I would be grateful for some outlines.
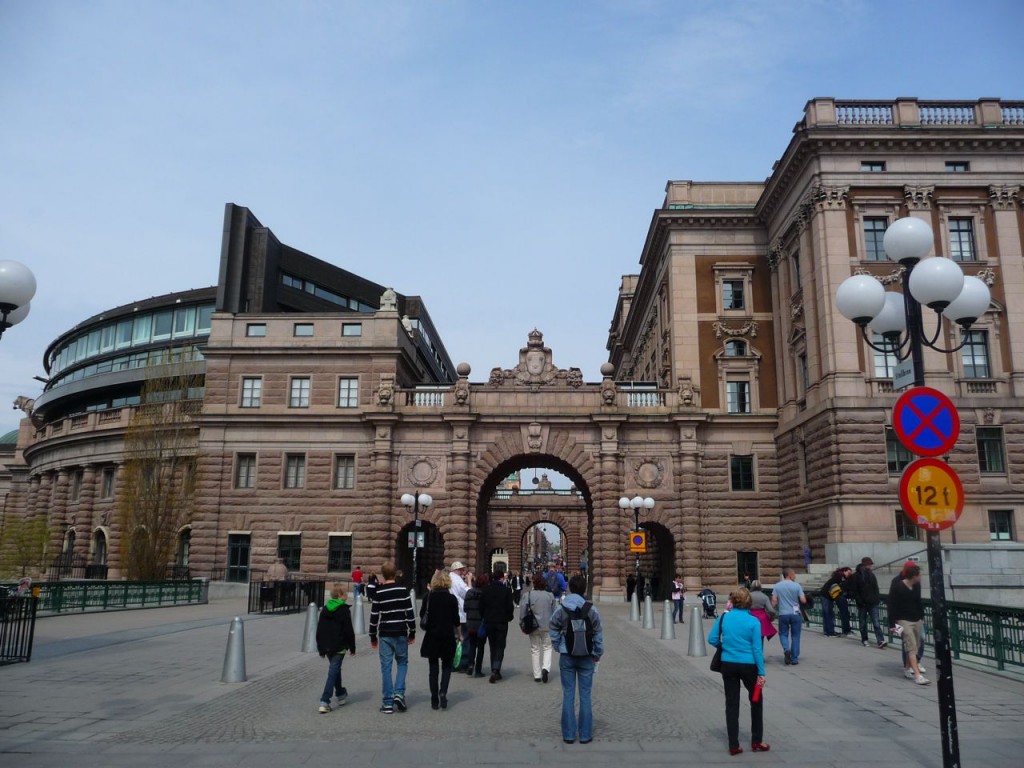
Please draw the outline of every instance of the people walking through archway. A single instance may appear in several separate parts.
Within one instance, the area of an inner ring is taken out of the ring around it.
[[[515,610],[511,591],[504,582],[504,572],[496,571],[491,574],[490,582],[483,592],[481,603],[481,612],[489,649],[491,674],[489,682],[493,684],[502,680],[501,670],[507,642],[508,626],[515,616]]]
[[[448,709],[448,692],[452,670],[452,664],[456,651],[457,636],[461,641],[461,625],[458,601],[450,591],[452,584],[450,576],[442,570],[435,573],[429,585],[430,591],[424,600],[420,612],[421,626],[424,632],[420,655],[429,661],[428,678],[432,709]]]
[[[549,679],[552,656],[552,646],[549,632],[551,616],[558,605],[546,587],[544,576],[538,573],[533,579],[533,589],[527,593],[520,607],[520,625],[529,636],[534,680],[538,682],[547,683]],[[533,616],[532,624],[528,617]]]

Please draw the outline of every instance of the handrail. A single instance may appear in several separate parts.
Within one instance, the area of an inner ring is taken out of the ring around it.
[[[901,557],[880,565],[874,565],[872,569],[879,570],[889,567],[901,562],[905,562],[914,556],[927,552],[927,548],[925,548],[908,554]]]

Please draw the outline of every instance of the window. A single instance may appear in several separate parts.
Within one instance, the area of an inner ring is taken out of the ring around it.
[[[900,475],[907,466],[914,460],[914,456],[898,439],[892,427],[885,427],[885,434],[887,462],[887,467],[889,475]]]
[[[746,456],[732,456],[730,459],[730,467],[731,489],[734,491],[754,491],[754,463],[753,456]]]
[[[739,340],[730,340],[725,343],[725,355],[728,357],[743,357],[747,355],[747,345],[745,341]]]
[[[728,413],[751,413],[751,408],[749,386],[749,381],[731,380],[726,382],[727,406]]]
[[[914,541],[919,540],[919,533],[920,529],[914,524],[902,509],[896,509],[894,514],[896,534],[898,541]]]
[[[173,313],[170,309],[154,314],[153,321],[152,339],[154,342],[169,339],[171,335],[173,323]]]
[[[971,330],[966,333],[967,338],[961,352],[965,378],[990,378],[990,371],[988,341],[987,331]]]
[[[1006,472],[1004,454],[1004,446],[1003,431],[1001,427],[976,427],[976,441],[980,472],[984,474],[1001,474]]]
[[[196,308],[194,307],[186,307],[175,309],[174,316],[172,336],[176,338],[193,336],[195,332]]]
[[[246,337],[266,337],[266,323],[249,323],[246,327]]]
[[[237,454],[236,459],[235,482],[235,487],[241,489],[254,488],[256,484],[256,454],[248,453],[250,454]]]
[[[113,468],[108,467],[103,470],[101,481],[101,499],[109,499],[113,498],[114,492],[114,480],[115,472]]]
[[[299,571],[301,560],[301,534],[279,534],[277,554],[283,561],[289,571]]]
[[[792,287],[794,292],[802,288],[802,276],[800,260],[800,251],[798,250],[793,252],[792,257],[792,271],[793,285]]]
[[[810,385],[810,378],[808,362],[806,353],[798,355],[798,367],[802,394],[806,394]]]
[[[305,469],[306,459],[304,454],[288,454],[286,457],[284,487],[290,489],[297,489],[304,488],[305,484]]]
[[[261,377],[242,377],[242,384],[241,407],[250,408],[258,408],[261,404],[261,397],[262,381]]]
[[[293,334],[297,337],[310,337],[314,336],[314,324],[310,323],[295,323],[293,327]]]
[[[962,173],[970,171],[970,165],[968,161],[945,161],[945,169],[947,172]]]
[[[338,407],[353,408],[358,407],[358,378],[343,377],[339,379]]]
[[[83,472],[79,470],[72,473],[70,478],[71,482],[70,497],[71,502],[79,502],[81,495],[83,476]]]
[[[875,378],[884,379],[890,379],[893,377],[895,368],[899,363],[897,355],[893,349],[893,345],[886,341],[882,335],[876,333],[873,337],[874,344],[886,351],[873,350],[874,356],[874,374]]]
[[[290,388],[289,407],[296,408],[307,408],[310,404],[310,389],[311,383],[309,377],[295,377],[291,379]]]
[[[355,488],[355,457],[352,455],[337,455],[335,459],[334,488],[340,490],[350,490]]]
[[[800,483],[802,487],[807,487],[809,479],[809,472],[807,462],[807,450],[805,441],[799,441],[797,448],[798,464]]]
[[[116,349],[120,349],[130,347],[132,343],[132,334],[133,322],[130,318],[126,320],[122,320],[117,323],[115,345]]]
[[[759,573],[758,552],[754,551],[737,551],[737,583],[742,585],[749,580],[757,580],[760,578]]]
[[[867,261],[884,261],[888,258],[885,252],[883,244],[883,238],[888,225],[888,217],[865,217],[863,226],[865,255]]]
[[[950,258],[957,262],[977,261],[974,233],[974,219],[969,217],[958,217],[949,219],[949,232]]]
[[[990,539],[993,541],[1011,541],[1015,540],[1013,525],[1013,510],[989,510]]]
[[[241,583],[248,583],[249,575],[251,534],[245,533],[233,533],[228,535],[228,563],[225,576],[226,582]]]
[[[722,302],[723,310],[730,311],[745,310],[744,280],[724,280],[722,283]]]
[[[884,161],[872,160],[867,161],[861,161],[861,172],[884,172],[886,169],[886,164]]]
[[[151,337],[152,327],[152,316],[148,315],[135,317],[133,325],[132,345],[135,346],[149,343]]]
[[[330,534],[328,538],[328,563],[327,570],[330,572],[349,572],[352,568],[352,539],[351,535]]]
[[[348,337],[356,337],[362,335],[362,323],[343,323],[342,328],[342,335]]]

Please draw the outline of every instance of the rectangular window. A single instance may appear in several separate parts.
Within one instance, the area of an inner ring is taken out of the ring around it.
[[[351,408],[358,407],[358,378],[350,377],[344,377],[339,379],[338,407]]]
[[[990,539],[993,541],[1014,541],[1013,510],[989,510]]]
[[[884,161],[872,160],[867,161],[861,161],[861,172],[884,172],[886,169],[886,164]]]
[[[873,350],[874,358],[874,377],[880,379],[891,379],[894,374],[894,369],[898,365],[899,361],[895,351],[891,351],[892,347],[881,334],[873,334],[873,344],[887,351]]]
[[[740,280],[725,280],[722,284],[722,302],[724,311],[745,310],[744,281]]]
[[[248,408],[258,408],[261,404],[262,377],[243,377],[241,391],[241,407]]]
[[[919,533],[920,529],[911,521],[902,509],[896,509],[894,514],[896,534],[898,541],[915,541],[920,539]]]
[[[266,323],[248,323],[246,326],[246,337],[266,337]]]
[[[301,563],[301,534],[279,534],[277,555],[283,560],[285,565],[289,571],[299,571]]]
[[[892,427],[885,427],[885,434],[888,475],[900,475],[907,466],[914,460],[914,456],[898,439]]]
[[[991,374],[990,369],[988,338],[987,331],[977,330],[967,331],[967,340],[961,351],[965,378],[989,378]]]
[[[800,251],[798,250],[793,252],[792,257],[792,262],[793,288],[794,292],[802,288],[802,276],[800,260]]]
[[[727,408],[728,413],[751,413],[751,408],[749,386],[749,381],[735,380],[731,380],[726,382]]]
[[[211,329],[212,321],[212,315],[214,311],[214,306],[208,304],[207,306],[199,307],[197,311],[196,330],[197,335],[208,334]]]
[[[950,258],[959,262],[977,261],[977,253],[975,245],[974,228],[974,219],[969,217],[958,217],[949,219]]]
[[[70,500],[74,503],[79,502],[81,495],[83,476],[83,472],[80,470],[71,473],[71,479]]]
[[[113,498],[114,492],[114,482],[115,472],[113,468],[107,468],[103,470],[101,482],[101,499],[109,499]]]
[[[754,491],[754,461],[753,456],[732,456],[730,459],[730,467],[731,489],[734,491]]]
[[[101,340],[100,351],[105,353],[113,350],[114,349],[116,325],[112,323],[103,327],[101,332],[102,336]]]
[[[170,309],[155,314],[153,318],[153,323],[152,340],[157,341],[169,339],[171,335],[173,323],[173,313]]]
[[[343,535],[331,534],[328,538],[328,571],[338,573],[346,573],[352,570],[352,537],[349,535]]]
[[[1003,474],[1006,470],[1003,431],[1001,427],[976,427],[976,441],[980,472],[984,474]]]
[[[117,324],[115,345],[117,349],[123,349],[131,346],[132,342],[132,333],[133,323],[132,319],[120,320]]]
[[[136,346],[149,343],[152,332],[152,317],[148,315],[145,315],[134,318],[133,328],[132,345]]]
[[[310,323],[295,323],[293,327],[293,335],[297,337],[310,337],[314,336],[314,324]]]
[[[865,256],[867,261],[884,261],[888,258],[885,252],[883,244],[883,238],[888,226],[888,217],[865,217],[863,225]]]
[[[344,323],[342,326],[342,335],[348,337],[356,337],[362,335],[362,323]]]
[[[336,455],[335,460],[334,488],[340,490],[350,490],[355,488],[355,456],[351,455]]]
[[[249,579],[251,536],[247,533],[235,533],[228,536],[228,559],[225,577],[227,582],[238,583],[246,583]]]
[[[960,173],[964,173],[970,171],[970,165],[968,161],[945,161],[945,169],[947,172]]]
[[[173,330],[172,334],[174,338],[189,337],[193,336],[195,332],[196,307],[184,307],[175,309],[174,316]]]
[[[758,552],[754,551],[737,551],[737,583],[741,585],[760,578],[759,571]]]
[[[284,487],[288,489],[300,489],[305,487],[306,458],[304,454],[287,454],[286,459],[285,468]]]
[[[241,489],[248,489],[255,488],[256,484],[256,454],[251,453],[245,454],[236,454],[235,487]]]
[[[809,389],[810,381],[809,369],[807,356],[805,353],[798,356],[798,365],[801,387],[801,394],[805,395]]]
[[[296,408],[307,408],[310,404],[310,389],[311,383],[309,377],[295,377],[291,379],[290,386],[289,407]]]

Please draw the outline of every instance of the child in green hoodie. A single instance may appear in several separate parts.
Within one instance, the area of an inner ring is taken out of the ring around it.
[[[329,660],[329,668],[327,678],[319,705],[319,713],[324,714],[331,712],[330,702],[332,690],[336,698],[336,706],[344,705],[348,691],[342,686],[341,667],[346,652],[356,653],[355,638],[350,608],[346,603],[346,590],[341,584],[334,584],[331,589],[330,596],[320,613],[316,633],[317,650],[320,656]]]

